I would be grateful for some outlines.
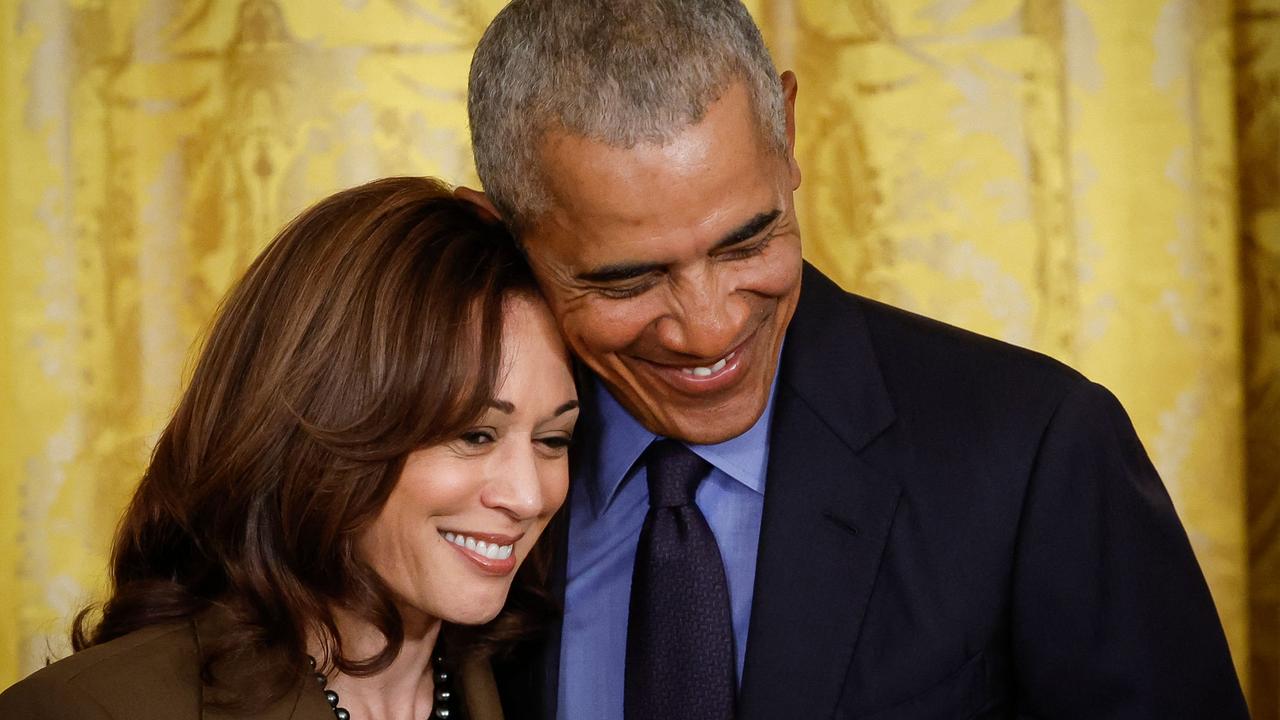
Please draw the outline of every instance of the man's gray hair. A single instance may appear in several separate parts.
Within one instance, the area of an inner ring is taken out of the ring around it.
[[[780,152],[786,149],[785,107],[781,83],[759,30],[740,0],[514,0],[495,17],[480,42],[471,63],[468,108],[476,168],[485,189],[504,219],[520,230],[546,208],[547,200],[538,160],[538,146],[547,130],[559,130],[627,149],[641,143],[664,143],[703,118],[709,106],[737,81],[745,81],[762,136]]]

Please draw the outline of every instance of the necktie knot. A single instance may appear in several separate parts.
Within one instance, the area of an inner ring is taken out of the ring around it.
[[[646,451],[646,467],[650,507],[675,507],[692,504],[697,487],[709,472],[711,465],[678,441],[664,438],[654,441]]]

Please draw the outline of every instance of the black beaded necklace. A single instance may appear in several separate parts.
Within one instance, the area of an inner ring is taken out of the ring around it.
[[[453,696],[450,686],[452,676],[444,667],[443,656],[437,655],[433,661],[434,690],[432,711],[430,718],[437,720],[449,720],[452,716],[450,709],[450,703]],[[315,679],[323,693],[337,720],[351,720],[350,712],[339,705],[340,701],[338,694],[334,691],[327,688],[328,677],[316,670],[316,663],[314,657],[308,656],[309,663]]]

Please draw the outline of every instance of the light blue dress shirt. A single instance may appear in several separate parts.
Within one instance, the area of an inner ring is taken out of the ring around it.
[[[585,451],[595,453],[580,460],[570,493],[568,550],[557,712],[559,720],[623,720],[624,669],[631,580],[639,536],[648,507],[646,471],[638,459],[655,437],[630,415],[597,379],[593,411],[585,414],[599,423],[599,442]],[[768,439],[774,392],[771,388],[769,403],[759,420],[744,434],[719,444],[688,447],[714,467],[699,487],[695,499],[717,540],[725,566],[730,598],[738,677],[741,682],[751,608],[768,457]]]

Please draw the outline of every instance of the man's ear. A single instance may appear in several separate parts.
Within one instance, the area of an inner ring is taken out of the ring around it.
[[[787,143],[786,154],[789,167],[792,177],[793,189],[799,186],[801,179],[801,174],[795,154],[796,126],[795,104],[798,91],[798,81],[794,72],[789,70],[781,74],[780,79],[784,95],[784,102],[786,122],[786,137]]]
[[[454,197],[465,202],[472,204],[481,217],[489,221],[497,223],[502,221],[499,213],[485,192],[463,186],[457,186],[453,192]]]

